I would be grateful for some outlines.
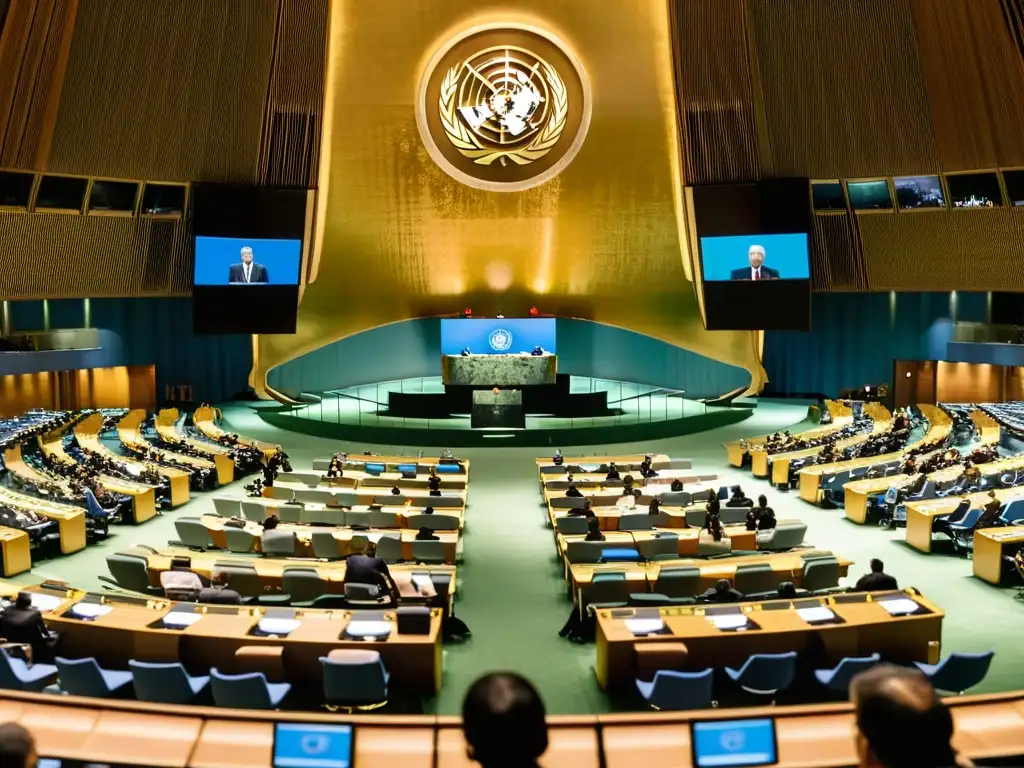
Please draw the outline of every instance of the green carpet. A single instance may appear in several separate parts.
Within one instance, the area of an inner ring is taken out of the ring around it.
[[[613,706],[598,689],[592,672],[594,646],[575,646],[557,636],[571,608],[554,555],[552,533],[546,526],[533,458],[543,453],[533,448],[492,447],[459,450],[458,454],[472,461],[467,520],[456,613],[473,630],[473,638],[466,644],[446,647],[443,689],[436,701],[426,703],[427,711],[454,715],[470,682],[484,672],[501,669],[520,671],[536,683],[551,713],[601,713]],[[969,560],[946,555],[917,553],[903,543],[904,531],[889,532],[847,523],[840,510],[822,510],[804,503],[797,494],[772,491],[767,484],[726,464],[723,441],[774,431],[802,420],[807,404],[762,403],[748,421],[708,432],[639,444],[586,447],[559,446],[567,456],[654,451],[693,459],[696,470],[719,473],[723,484],[742,483],[748,494],[766,493],[779,518],[800,518],[809,525],[807,541],[819,547],[831,549],[855,561],[850,573],[853,580],[866,571],[869,558],[880,557],[902,586],[914,585],[944,608],[943,652],[997,650],[988,678],[971,692],[979,693],[1024,688],[1024,603],[1014,599],[1015,589],[999,589],[972,577]],[[17,580],[32,584],[46,577],[61,578],[84,588],[99,588],[97,575],[107,573],[104,559],[108,552],[139,542],[159,548],[175,536],[173,518],[212,511],[213,495],[242,497],[242,482],[211,494],[200,494],[186,506],[134,528],[118,528],[110,540],[73,555],[44,562]],[[400,454],[412,452],[397,445],[365,446],[284,432],[263,422],[247,404],[224,408],[233,431],[286,446],[296,470],[309,469],[313,460],[339,450]]]

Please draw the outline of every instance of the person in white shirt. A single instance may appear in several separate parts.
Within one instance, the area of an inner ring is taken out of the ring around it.
[[[731,280],[749,280],[754,281],[779,279],[779,272],[772,268],[765,266],[766,250],[763,245],[753,244],[748,248],[748,257],[749,267],[733,270],[731,274]]]

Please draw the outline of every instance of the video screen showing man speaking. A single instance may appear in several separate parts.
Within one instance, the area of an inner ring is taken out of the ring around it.
[[[748,281],[809,280],[808,238],[806,233],[784,234],[763,234],[700,238],[704,281]]]
[[[298,240],[242,238],[196,237],[195,258],[195,285],[294,285],[298,283],[302,242]]]

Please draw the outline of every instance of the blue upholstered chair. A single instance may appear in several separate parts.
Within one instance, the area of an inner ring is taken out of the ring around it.
[[[95,658],[71,659],[56,657],[56,666],[59,673],[60,691],[74,695],[104,698],[128,695],[132,693],[132,673],[128,671],[106,670],[101,668]]]
[[[795,676],[797,655],[796,651],[778,654],[752,654],[739,670],[725,667],[726,674],[746,691],[757,694],[774,694],[786,688],[792,683]]]
[[[880,661],[880,656],[877,652],[867,657],[844,657],[834,669],[821,669],[815,670],[815,677],[823,685],[831,690],[837,691],[845,694],[848,690],[850,681],[853,676],[872,667]]]
[[[985,678],[995,651],[989,651],[980,653],[952,653],[935,665],[914,662],[929,679],[936,689],[960,694],[979,683]]]
[[[217,706],[246,709],[258,709],[269,710],[277,708],[292,686],[287,683],[269,683],[263,673],[251,673],[236,675],[227,675],[214,668],[211,671],[211,683],[214,702]]]
[[[387,701],[389,675],[384,666],[379,651],[338,649],[331,652],[330,657],[320,657],[324,675],[324,692],[326,704],[332,706],[367,709],[382,705]]]
[[[53,665],[36,663],[30,667],[23,659],[11,656],[5,648],[0,648],[0,688],[8,690],[15,690],[35,692],[39,692],[56,679],[58,672],[57,667]]]
[[[140,701],[171,704],[190,704],[209,687],[210,676],[189,676],[181,663],[155,663],[130,660],[129,665],[136,696]]]
[[[668,670],[660,670],[656,672],[652,682],[636,680],[637,689],[646,702],[656,709],[663,710],[678,710],[705,709],[712,706],[712,688],[713,670],[709,668],[699,672],[684,672]]]

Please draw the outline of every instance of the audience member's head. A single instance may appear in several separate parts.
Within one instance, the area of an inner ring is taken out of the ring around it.
[[[400,495],[400,490],[397,486],[393,486],[391,490],[391,495]]]
[[[228,576],[222,570],[215,570],[211,573],[210,584],[214,587],[222,587],[228,585]]]
[[[648,511],[650,515],[655,515],[659,514],[660,510],[661,503],[660,499],[654,497],[651,501],[648,507]]]
[[[262,524],[264,531],[274,530],[278,525],[279,521],[277,517],[273,515],[269,515],[263,520]]]
[[[593,534],[600,533],[600,521],[595,515],[588,518],[588,532]]]
[[[762,494],[758,496],[758,505],[763,508],[767,506],[767,500],[766,495]]]
[[[880,573],[884,572],[884,562],[877,558],[870,559],[870,569],[872,573]]]
[[[352,536],[349,547],[351,555],[359,555],[366,554],[369,544],[369,539],[364,535],[357,534]]]
[[[515,768],[534,765],[548,748],[548,737],[544,705],[538,693],[529,681],[515,673],[501,672],[486,675],[473,683],[464,700],[462,714],[468,756],[485,768]]]
[[[0,725],[0,764],[6,768],[32,768],[36,766],[37,758],[34,740],[29,731],[17,723],[10,722]]]
[[[860,768],[951,768],[959,764],[951,743],[954,729],[952,717],[948,709],[938,697],[927,678],[919,670],[886,664],[881,664],[854,676],[850,684],[850,696],[855,708],[856,731],[855,740]]]
[[[434,513],[434,509],[433,507],[428,505],[423,510],[423,514],[432,514]]]
[[[779,584],[777,588],[777,594],[779,598],[787,599],[791,599],[797,596],[795,585],[789,581],[784,581]]]
[[[30,593],[22,591],[17,594],[15,602],[15,606],[20,609],[32,608],[32,598]]]
[[[728,579],[720,579],[715,582],[714,587],[715,592],[721,595],[728,593],[732,587]]]

